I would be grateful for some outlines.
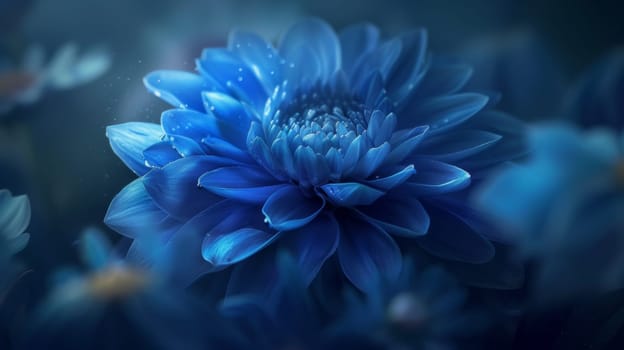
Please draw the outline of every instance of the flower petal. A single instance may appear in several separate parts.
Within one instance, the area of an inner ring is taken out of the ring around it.
[[[407,107],[405,113],[411,117],[404,122],[415,122],[419,125],[425,124],[430,126],[430,133],[439,133],[462,123],[470,118],[485,107],[489,99],[487,96],[475,93],[460,93],[458,94],[436,97],[423,101],[417,98],[413,101],[418,101],[416,105]],[[400,127],[405,127],[405,124]]]
[[[281,41],[279,51],[281,56],[289,62],[298,64],[293,58],[297,58],[301,47],[306,47],[311,49],[318,57],[321,69],[321,80],[327,82],[341,66],[341,52],[340,43],[336,34],[332,28],[324,21],[317,19],[307,19],[296,24],[287,32]]]
[[[412,237],[424,235],[428,232],[430,221],[429,215],[418,199],[414,197],[399,198],[384,198],[376,202],[369,206],[364,206],[357,209],[365,216],[368,221],[378,225],[388,233],[401,236]]]
[[[429,127],[425,125],[426,126],[421,126],[408,130],[396,132],[391,139],[392,149],[388,156],[386,158],[384,162],[385,165],[393,165],[399,163],[412,154],[422,141],[424,137],[429,131]]]
[[[402,50],[402,42],[398,39],[392,39],[380,45],[361,58],[356,64],[351,75],[351,82],[353,87],[358,91],[367,83],[372,74],[380,73],[385,80],[387,77],[394,68]]]
[[[435,208],[428,206],[428,210],[432,218],[432,223],[429,234],[416,238],[418,244],[426,251],[434,255],[445,259],[465,262],[477,264],[484,263],[492,259],[495,253],[495,249],[492,243],[479,234],[475,232],[455,217]]]
[[[268,95],[264,88],[252,70],[235,54],[225,49],[217,48],[212,48],[203,50],[201,58],[197,62],[198,68],[202,74],[208,76],[217,81],[229,92],[238,98],[247,102],[258,111],[262,111]]]
[[[106,133],[113,151],[122,161],[126,166],[139,176],[144,175],[151,168],[146,166],[143,155],[143,151],[149,147],[161,141],[164,133],[160,125],[158,124],[138,122],[130,122],[106,127]]]
[[[232,232],[221,234],[216,234],[208,233],[205,238],[202,244],[202,255],[205,260],[216,266],[225,266],[237,263],[249,257],[265,247],[275,240],[279,235],[275,233],[269,233],[253,228],[242,228]]]
[[[366,184],[379,189],[384,190],[389,190],[407,181],[413,175],[417,172],[416,171],[413,165],[409,165],[404,168],[390,175],[383,177],[377,177],[373,180],[366,181]]]
[[[370,148],[359,161],[357,165],[352,174],[353,177],[365,179],[375,172],[379,166],[383,163],[390,152],[391,147],[389,143],[387,141],[381,145],[377,147]]]
[[[208,113],[214,115],[218,119],[226,123],[232,127],[236,128],[242,132],[244,137],[246,137],[251,121],[257,119],[254,114],[242,105],[240,101],[229,95],[218,92],[213,92],[207,91],[201,94]]]
[[[249,153],[257,163],[261,165],[264,169],[271,173],[272,175],[281,180],[285,180],[287,179],[280,170],[276,166],[276,162],[273,156],[269,147],[266,143],[262,138],[256,136],[249,140],[248,141],[248,147]],[[253,129],[251,129],[249,135],[251,136],[253,132]],[[259,125],[256,123],[252,123],[252,128],[255,125]]]
[[[342,59],[342,65],[343,69],[347,74],[351,73],[360,58],[372,50],[378,45],[380,34],[379,29],[373,25],[366,23],[348,27],[341,31],[339,36],[340,40]]]
[[[190,72],[159,70],[150,73],[144,77],[143,82],[147,89],[158,97],[175,107],[184,109],[189,108],[198,111],[203,111],[203,105],[201,97],[201,92],[210,88],[208,81],[201,76]]]
[[[303,281],[307,284],[311,283],[318,273],[326,260],[333,255],[337,248],[339,241],[340,228],[335,218],[332,214],[321,214],[309,224],[286,234],[282,236],[283,243],[291,253],[297,260],[299,266]]]
[[[233,31],[230,35],[228,44],[228,48],[235,53],[248,65],[255,75],[258,80],[262,83],[267,93],[272,92],[275,87],[281,81],[280,66],[280,59],[279,55],[272,45],[256,34],[237,31]]]
[[[417,86],[425,75],[428,67],[427,58],[427,52],[428,36],[425,29],[415,29],[401,36],[402,50],[400,55],[397,60],[393,70],[385,78],[386,86],[389,96],[393,99],[394,103],[399,105],[407,102],[415,90],[415,86]]]
[[[470,174],[462,169],[446,163],[432,160],[421,159],[415,162],[415,166],[417,170],[416,174],[410,178],[407,186],[412,193],[420,195],[427,194],[439,194],[457,191],[466,187],[470,184],[471,180]]]
[[[161,169],[155,168],[145,175],[142,180],[148,193],[157,205],[166,212],[179,219],[188,219],[216,202],[218,197],[198,186],[198,179],[202,174],[219,167],[238,164],[234,161],[214,156],[196,156],[177,160],[167,165]]]
[[[272,228],[282,231],[287,231],[296,229],[309,223],[321,212],[325,205],[325,200],[318,197],[309,198],[303,195],[300,189],[294,186],[288,186],[277,191],[270,196],[265,203],[262,209],[267,222]]]
[[[180,135],[168,136],[169,141],[173,147],[181,157],[188,157],[206,155],[206,153],[199,142],[188,137],[182,136]]]
[[[279,183],[276,179],[261,169],[244,166],[232,166],[214,169],[202,175],[199,179],[199,185],[215,194],[223,197],[245,202],[261,204],[265,202],[270,195],[280,188],[288,185]]]
[[[0,236],[9,240],[19,237],[26,229],[30,223],[31,215],[31,208],[28,196],[22,195],[13,197],[8,190],[0,190]]]
[[[244,148],[247,129],[243,132],[220,120],[213,115],[190,110],[178,110],[169,110],[162,113],[161,118],[162,129],[170,136],[183,136],[193,140],[198,143],[207,137],[217,137],[228,141]]]
[[[343,206],[348,207],[362,205],[369,205],[385,194],[384,192],[360,183],[351,182],[347,183],[331,183],[321,186],[321,188],[335,206]]]
[[[202,253],[202,247],[206,234],[217,229],[221,232],[230,232],[240,228],[247,223],[251,228],[263,223],[258,208],[245,205],[235,201],[226,199],[216,203],[196,215],[189,220],[167,241],[155,262],[157,270],[178,285],[187,286],[201,275],[219,269],[204,259]]]
[[[427,139],[420,145],[419,154],[425,155],[431,158],[443,161],[454,161],[468,157],[478,153],[492,146],[502,138],[500,135],[489,132],[478,130],[461,130],[435,135]]]
[[[155,167],[160,168],[171,162],[176,160],[181,157],[179,153],[175,150],[171,142],[167,141],[162,141],[146,148],[143,152],[143,156],[145,160],[145,165],[151,167],[151,168]]]
[[[473,71],[471,66],[463,64],[434,64],[429,69],[426,75],[415,93],[414,97],[422,98],[423,97],[453,94],[459,91],[469,80],[472,75]]]
[[[113,198],[105,215],[104,223],[112,229],[120,234],[130,238],[137,239],[152,234],[159,235],[163,235],[176,229],[179,225],[176,221],[172,219],[160,208],[155,203],[146,190],[141,179],[136,179],[125,187]]]
[[[337,251],[341,267],[347,278],[359,289],[366,291],[373,287],[380,278],[391,280],[398,278],[401,270],[402,260],[401,253],[396,243],[389,235],[379,228],[355,217],[341,221],[341,241]]]
[[[299,146],[294,153],[294,161],[297,172],[297,175],[300,182],[304,186],[309,184],[316,185],[327,182],[330,171],[325,158],[320,155],[315,153],[310,147],[304,146]]]

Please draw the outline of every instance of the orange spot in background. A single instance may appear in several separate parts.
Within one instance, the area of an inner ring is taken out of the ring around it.
[[[9,71],[5,72],[0,72],[0,97],[10,97],[16,95],[25,90],[29,88],[35,83],[36,79],[35,75],[27,72],[15,71]]]

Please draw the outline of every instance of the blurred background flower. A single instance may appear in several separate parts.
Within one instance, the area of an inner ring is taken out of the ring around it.
[[[14,256],[24,249],[28,243],[30,236],[26,231],[30,223],[31,215],[30,199],[25,195],[13,196],[10,191],[3,188],[0,192],[0,346],[7,347],[14,339],[14,331],[18,331],[22,325],[17,314],[23,306],[23,298],[19,297],[20,292],[17,287],[28,269]]]
[[[340,316],[335,329],[356,337],[376,339],[387,349],[477,349],[482,347],[480,336],[488,329],[487,319],[481,310],[467,308],[468,292],[457,280],[440,266],[430,265],[407,258],[404,263],[399,280],[379,279],[373,293],[363,296],[352,293],[348,297],[346,311]]]
[[[32,104],[38,101],[46,90],[60,90],[69,89],[89,82],[99,77],[107,71],[111,64],[110,54],[101,49],[89,51],[78,57],[78,48],[73,44],[66,44],[57,51],[46,65],[43,50],[40,46],[31,46],[26,53],[22,63],[19,67],[12,66],[5,58],[0,57],[0,115],[10,112],[16,105],[25,105]]]
[[[18,348],[30,349],[35,348],[92,349],[134,348],[169,349],[181,347],[188,349],[204,349],[214,346],[225,349],[234,349],[237,341],[235,333],[229,334],[225,321],[218,319],[218,315],[206,304],[181,290],[164,286],[159,280],[162,276],[127,264],[118,258],[102,232],[95,228],[89,228],[84,231],[79,245],[80,253],[87,271],[82,272],[74,268],[67,268],[57,271],[54,284],[49,294],[33,314],[30,324],[25,330]]]
[[[624,287],[624,247],[623,222],[620,214],[624,208],[623,166],[624,154],[624,140],[619,132],[599,129],[584,133],[570,125],[536,126],[531,132],[531,144],[533,152],[525,164],[512,165],[484,187],[477,200],[496,218],[502,229],[512,232],[520,248],[520,254],[526,258],[534,260],[537,266],[534,296],[550,303],[568,301],[573,298],[605,292]]]

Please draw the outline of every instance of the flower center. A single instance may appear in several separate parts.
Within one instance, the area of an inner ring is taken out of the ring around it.
[[[318,93],[303,94],[292,100],[276,115],[272,122],[279,130],[278,137],[286,137],[292,150],[295,151],[297,147],[302,146],[310,147],[316,153],[324,155],[332,148],[342,154],[351,142],[366,129],[365,114],[361,105],[351,97],[325,97]]]
[[[91,294],[100,299],[110,300],[111,299],[119,299],[133,294],[143,289],[149,282],[149,278],[144,272],[132,269],[115,267],[94,274],[89,280],[88,286]]]

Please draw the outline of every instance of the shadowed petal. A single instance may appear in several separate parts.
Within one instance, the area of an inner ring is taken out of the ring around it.
[[[290,186],[281,189],[272,194],[265,203],[262,209],[268,223],[272,228],[282,231],[287,231],[299,228],[309,223],[321,212],[325,205],[324,199],[317,197],[309,198],[303,195],[300,189],[294,186]]]
[[[364,206],[357,209],[365,215],[367,220],[378,225],[390,234],[409,237],[421,236],[427,233],[430,225],[430,218],[422,204],[414,197],[399,198],[384,198],[369,206]]]
[[[495,253],[495,249],[492,243],[453,216],[443,212],[442,210],[433,208],[429,205],[427,208],[432,218],[432,224],[429,234],[416,238],[419,245],[428,252],[436,256],[446,259],[478,264],[487,262],[493,258]]]
[[[414,95],[415,98],[440,95],[451,94],[455,93],[461,89],[468,81],[472,75],[473,71],[471,66],[463,64],[433,64],[430,68]]]
[[[306,47],[312,50],[318,57],[321,69],[321,81],[328,81],[341,66],[341,52],[340,43],[336,34],[332,28],[324,21],[317,19],[309,19],[300,22],[292,27],[285,35],[281,41],[279,51],[281,56],[289,62],[298,62],[292,59],[298,57],[299,51],[302,47]]]
[[[265,202],[269,196],[282,187],[290,185],[284,184],[280,184],[277,180],[262,169],[243,166],[232,166],[219,168],[208,172],[202,175],[199,179],[199,185],[217,195],[227,198],[235,199],[240,201],[260,204]]]
[[[425,155],[432,158],[444,161],[453,161],[465,158],[478,153],[492,146],[502,138],[500,135],[480,130],[461,130],[433,136],[424,141],[419,148],[419,154]]]
[[[384,162],[385,165],[393,165],[401,162],[412,154],[422,141],[424,137],[428,132],[430,128],[426,125],[407,130],[402,130],[395,133],[391,138],[392,150],[386,158]]]
[[[341,221],[341,240],[338,249],[338,255],[341,267],[347,278],[358,288],[365,291],[374,286],[380,277],[390,280],[398,278],[401,268],[402,260],[401,253],[396,243],[389,235],[379,228],[356,217]]]
[[[228,159],[212,156],[198,156],[194,157],[183,158],[173,162],[160,169],[155,168],[144,176],[142,180],[148,193],[157,205],[166,212],[175,217],[181,219],[188,219],[216,202],[217,197],[208,191],[198,186],[198,180],[201,175],[216,168],[236,164],[236,162]]]
[[[438,133],[449,129],[464,122],[470,118],[485,107],[489,99],[487,96],[474,93],[460,93],[458,94],[435,97],[424,101],[417,99],[418,104],[412,107],[407,106],[405,114],[411,117],[405,120],[406,124],[413,123],[420,125],[426,124],[430,126],[430,133]],[[408,126],[404,124],[402,127]]]
[[[204,274],[219,269],[207,261],[202,257],[202,245],[208,232],[231,232],[244,226],[255,227],[263,222],[258,208],[245,205],[235,201],[226,199],[219,202],[199,213],[185,223],[171,238],[164,246],[156,261],[158,271],[163,273],[173,282],[185,286]]]
[[[310,223],[303,227],[287,233],[281,238],[287,248],[297,260],[302,276],[302,280],[307,284],[311,283],[319,271],[326,260],[334,254],[339,242],[340,229],[338,223],[333,215],[329,214],[321,214]]]
[[[375,48],[379,41],[380,34],[378,28],[370,24],[366,23],[364,24],[354,25],[346,28],[340,32],[340,43],[342,51],[342,63],[343,68],[347,74],[350,74],[360,58]]]
[[[178,223],[174,220],[168,217],[167,213],[157,206],[146,190],[141,179],[136,179],[125,187],[113,198],[104,218],[104,223],[117,232],[123,235],[134,239],[153,234],[158,235],[169,232],[173,229],[177,228]]]
[[[130,122],[106,127],[106,135],[114,152],[122,161],[126,166],[139,176],[144,175],[151,168],[146,166],[143,156],[143,151],[149,147],[161,141],[164,132],[159,124],[146,123],[140,122]]]

